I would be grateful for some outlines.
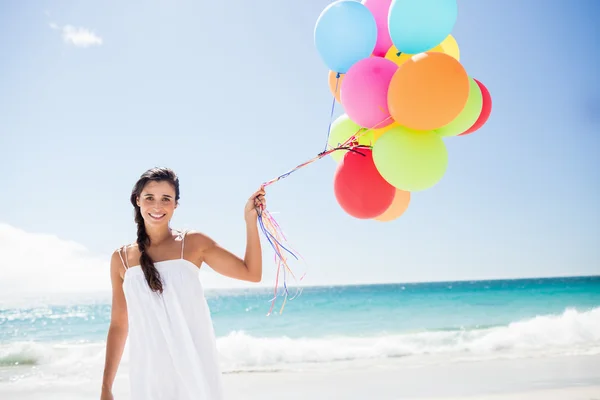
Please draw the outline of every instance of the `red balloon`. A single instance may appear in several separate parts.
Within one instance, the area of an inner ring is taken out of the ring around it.
[[[461,136],[469,134],[476,131],[484,125],[487,121],[490,115],[492,107],[492,103],[491,96],[487,88],[480,82],[476,79],[474,79],[478,85],[481,91],[483,96],[483,100],[482,109],[480,115],[473,125],[468,129],[464,132],[457,136]]]
[[[371,149],[356,148],[355,151],[348,151],[338,165],[334,177],[334,188],[335,196],[342,209],[350,215],[360,219],[370,219],[381,215],[392,203],[395,195],[396,189],[381,176],[374,163]]]

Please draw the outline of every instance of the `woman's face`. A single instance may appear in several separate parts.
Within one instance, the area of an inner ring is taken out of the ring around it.
[[[137,200],[137,203],[141,210],[142,216],[147,225],[157,225],[168,224],[177,206],[175,198],[175,191],[172,185],[166,181],[158,181],[160,182],[151,181],[146,184]]]

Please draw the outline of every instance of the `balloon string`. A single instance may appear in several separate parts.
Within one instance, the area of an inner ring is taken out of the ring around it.
[[[288,176],[294,172],[336,151],[344,150],[347,151],[352,151],[356,147],[360,147],[358,143],[358,139],[373,129],[375,129],[390,119],[392,118],[389,115],[388,117],[376,124],[371,129],[365,128],[360,128],[344,142],[338,143],[337,147],[325,150],[320,153],[311,159],[298,165],[287,172],[262,184],[263,188],[272,184]]]
[[[306,272],[297,280],[289,265],[288,260],[288,255],[299,261],[301,257],[298,253],[287,244],[287,239],[279,225],[270,213],[262,206],[262,205],[257,208],[259,227],[274,251],[274,258],[276,266],[275,286],[270,308],[267,316],[271,315],[278,295],[280,276],[283,272],[283,303],[279,311],[280,315],[282,313],[289,296],[287,281],[287,273],[297,282],[302,280],[306,274]],[[311,159],[298,165],[285,173],[262,184],[262,188],[270,185],[288,176],[294,172],[336,151],[350,151],[365,156],[365,154],[360,152],[360,148],[372,148],[372,146],[362,145],[358,144],[358,139],[367,133],[370,129],[360,128],[343,143],[338,143],[337,147],[324,150]],[[296,295],[290,298],[291,301],[303,292],[298,287]],[[378,126],[390,117],[376,125]]]
[[[316,156],[309,160],[293,168],[287,172],[277,177],[266,182],[261,186],[265,187],[268,186],[288,176],[294,172],[336,151],[344,150],[347,151],[354,151],[354,147],[357,147],[357,143],[354,143],[358,137],[363,135],[356,134],[352,136],[347,141],[341,144],[337,147],[327,150],[323,151]],[[357,132],[358,134],[363,128]]]
[[[275,251],[275,260],[277,268],[276,279],[273,298],[271,300],[271,306],[267,315],[271,315],[276,300],[278,296],[277,291],[279,284],[279,276],[283,270],[283,287],[284,302],[279,312],[282,313],[289,295],[287,284],[287,273],[289,272],[293,279],[298,282],[296,278],[288,264],[287,256],[284,250],[297,260],[299,257],[293,249],[289,249],[281,243],[286,241],[286,239],[277,223],[267,210],[259,210],[259,224],[263,233]],[[290,299],[294,299],[302,292],[298,287],[297,294]],[[299,278],[300,282],[305,276],[305,273]]]
[[[336,96],[338,89],[340,75],[339,71],[336,75],[336,85],[333,98],[332,100],[332,104],[331,108],[329,125],[324,150],[327,150],[329,139],[332,124],[333,120],[333,116],[335,107],[336,100]]]

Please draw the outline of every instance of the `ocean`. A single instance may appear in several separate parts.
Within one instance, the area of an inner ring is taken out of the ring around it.
[[[479,360],[591,355],[600,354],[600,277],[553,278],[315,287],[305,287],[300,296],[288,301],[282,314],[278,314],[281,303],[276,304],[273,315],[267,316],[273,292],[269,289],[206,290],[213,318],[224,374],[263,372],[333,370],[349,365],[375,366],[399,359],[410,359],[412,363],[449,363],[459,360]],[[104,363],[106,335],[110,320],[110,297],[87,295],[6,300],[0,302],[0,394],[4,385],[44,386],[88,383],[99,386]],[[127,347],[118,374],[127,376],[128,359]]]

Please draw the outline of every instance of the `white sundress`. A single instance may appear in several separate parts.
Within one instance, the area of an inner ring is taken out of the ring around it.
[[[129,372],[131,400],[223,400],[221,373],[218,362],[218,355],[210,312],[199,277],[199,267],[183,258],[185,232],[182,236],[181,258],[154,263],[161,276],[163,287],[162,295],[150,290],[140,265],[128,267],[126,254],[122,259],[125,270],[123,288],[127,304],[129,327]]]

